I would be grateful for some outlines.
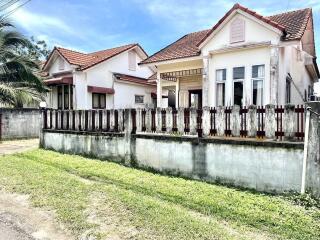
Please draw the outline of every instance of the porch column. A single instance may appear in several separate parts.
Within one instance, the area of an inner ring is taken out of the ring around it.
[[[179,103],[179,78],[177,78],[175,89],[175,108],[178,108],[180,104]]]
[[[157,107],[160,107],[161,109],[162,105],[162,86],[161,81],[160,74],[161,73],[157,72]]]
[[[203,68],[202,85],[202,107],[209,106],[209,56],[205,56],[203,60]]]
[[[272,47],[271,49],[270,68],[270,102],[268,103],[276,105],[278,104],[278,88],[279,70],[279,48],[277,47]]]

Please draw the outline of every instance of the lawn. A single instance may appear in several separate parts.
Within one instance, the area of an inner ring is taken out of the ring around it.
[[[109,162],[103,162],[78,156],[67,155],[45,150],[35,150],[30,152],[0,157],[0,187],[8,191],[21,193],[30,195],[32,203],[36,206],[55,210],[57,218],[76,236],[80,238],[86,234],[101,239],[209,239],[320,239],[320,210],[316,208],[306,209],[302,206],[298,206],[282,197],[256,193],[184,179],[164,176],[130,168]]]

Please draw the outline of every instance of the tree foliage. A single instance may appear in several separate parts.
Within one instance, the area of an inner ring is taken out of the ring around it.
[[[0,16],[0,102],[2,105],[15,106],[21,106],[33,102],[38,102],[42,101],[47,90],[40,76],[40,63],[38,58],[37,60],[37,54],[27,54],[20,50],[23,49],[33,49],[32,42],[27,39],[14,29],[14,26],[6,19]]]

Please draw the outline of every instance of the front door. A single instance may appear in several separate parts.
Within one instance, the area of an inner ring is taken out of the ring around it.
[[[189,90],[189,107],[197,108],[198,109],[202,108],[202,90]]]

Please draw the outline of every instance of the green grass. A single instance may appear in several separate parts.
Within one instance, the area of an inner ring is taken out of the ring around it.
[[[79,236],[89,229],[95,235],[102,238],[110,234],[110,229],[104,230],[88,221],[88,212],[92,199],[96,195],[104,197],[95,207],[101,218],[108,218],[109,210],[123,226],[117,233],[126,235],[123,229],[133,227],[139,231],[134,237],[140,239],[304,239],[320,239],[320,211],[316,209],[306,209],[280,197],[273,196],[234,189],[195,181],[163,176],[126,167],[113,163],[94,160],[77,156],[66,155],[44,150],[38,150],[0,158],[0,186],[10,191],[29,194],[34,205],[42,207],[48,207],[55,210],[60,221],[64,223],[75,235]],[[110,206],[107,212],[104,208],[105,204]],[[90,179],[90,185],[82,179]],[[112,230],[117,232],[117,228]]]

